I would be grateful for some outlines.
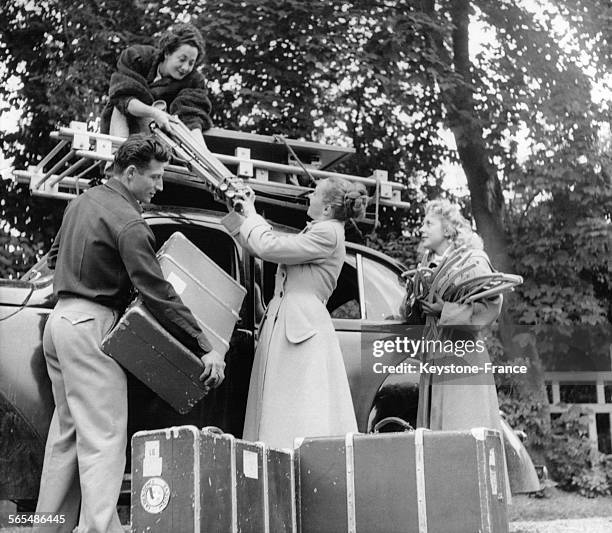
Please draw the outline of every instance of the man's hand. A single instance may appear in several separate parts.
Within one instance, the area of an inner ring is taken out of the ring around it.
[[[224,374],[225,364],[223,355],[216,351],[213,350],[201,357],[201,360],[204,365],[204,370],[199,379],[204,382],[204,385],[208,388],[217,388],[223,381],[225,376]]]
[[[428,315],[436,317],[440,317],[443,309],[444,301],[434,294],[434,302],[429,302],[423,299],[418,300],[421,304],[424,313]]]

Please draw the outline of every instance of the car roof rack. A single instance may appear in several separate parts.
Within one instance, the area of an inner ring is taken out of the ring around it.
[[[296,209],[307,209],[305,196],[312,190],[313,180],[332,177],[339,177],[364,184],[374,200],[374,223],[378,222],[379,207],[386,206],[403,209],[411,207],[409,203],[401,201],[400,196],[406,185],[389,180],[386,170],[376,170],[368,177],[333,172],[328,170],[354,153],[355,149],[284,138],[280,135],[270,136],[213,128],[203,133],[208,149],[206,157],[188,150],[179,155],[179,161],[173,160],[164,172],[164,181],[214,192],[215,182],[210,180],[211,175],[219,181],[239,177],[256,192],[256,201]],[[61,127],[50,136],[58,142],[39,163],[24,170],[14,170],[13,174],[19,183],[28,183],[32,195],[57,199],[72,199],[89,187],[92,178],[98,182],[103,177],[105,164],[113,160],[113,154],[125,138],[88,131],[86,123],[74,121],[67,127]],[[185,138],[186,126],[182,125],[168,137],[158,128],[152,127],[153,132],[160,138],[165,136],[180,144]]]

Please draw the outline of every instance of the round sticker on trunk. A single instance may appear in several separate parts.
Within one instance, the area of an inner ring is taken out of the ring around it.
[[[157,514],[163,511],[167,507],[170,496],[170,488],[166,481],[158,477],[148,479],[141,489],[140,500],[142,506],[148,513]]]

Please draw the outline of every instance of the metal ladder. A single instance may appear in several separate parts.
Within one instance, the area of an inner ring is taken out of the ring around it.
[[[179,120],[170,132],[164,132],[153,124],[152,131],[160,140],[173,149],[179,159],[179,164],[170,164],[165,171],[164,180],[199,189],[203,189],[214,195],[218,201],[224,202],[234,196],[237,187],[247,183],[255,192],[257,202],[306,210],[305,195],[312,191],[311,187],[276,180],[278,176],[304,175],[318,179],[337,177],[362,183],[368,187],[375,201],[376,219],[381,206],[403,209],[410,208],[410,204],[400,200],[401,191],[407,188],[403,184],[389,180],[386,171],[378,170],[368,177],[332,172],[303,164],[292,149],[323,153],[337,147],[321,144],[233,131],[214,128],[205,134],[205,139],[212,138],[218,143],[226,141],[237,146],[234,155],[215,153],[198,145],[188,128]],[[88,188],[92,178],[100,178],[105,164],[113,160],[114,153],[125,138],[88,131],[86,123],[73,121],[69,128],[61,127],[50,135],[59,142],[38,164],[25,170],[14,170],[13,174],[18,182],[28,184],[32,195],[56,199],[70,200]],[[249,145],[277,144],[282,141],[293,155],[291,164],[251,158]],[[233,173],[227,166],[237,169]]]

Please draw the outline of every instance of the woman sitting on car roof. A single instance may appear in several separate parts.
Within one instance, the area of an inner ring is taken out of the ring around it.
[[[204,57],[204,41],[200,32],[191,24],[179,24],[164,33],[156,47],[145,45],[134,45],[123,51],[118,60],[117,69],[111,76],[108,102],[101,116],[101,132],[125,138],[131,133],[148,132],[150,122],[154,121],[165,130],[169,129],[175,115],[189,127],[198,140],[204,145],[202,132],[213,126],[210,117],[211,104],[207,94],[205,77],[196,69]]]

